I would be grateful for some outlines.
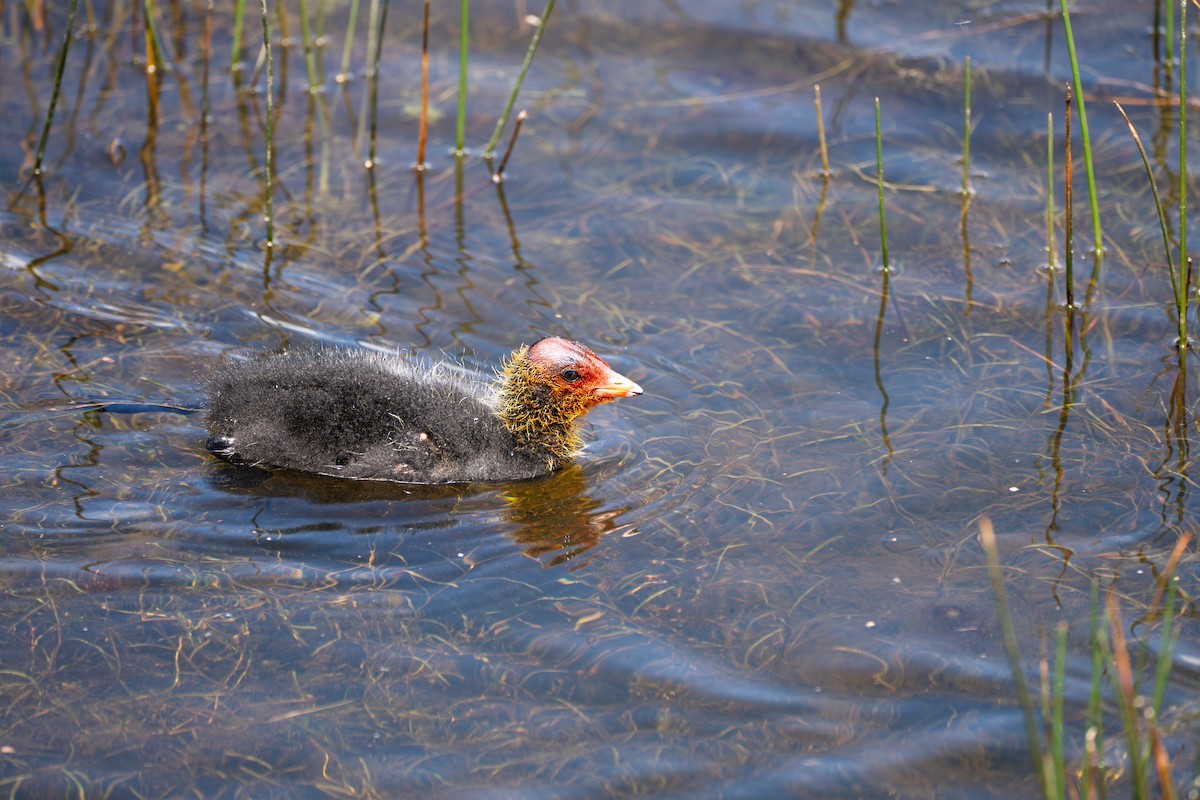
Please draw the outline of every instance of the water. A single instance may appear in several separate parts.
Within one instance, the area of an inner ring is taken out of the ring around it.
[[[1154,7],[1101,2],[1075,12],[1108,254],[1095,269],[1081,151],[1076,148],[1076,312],[1066,341],[1062,271],[1045,273],[1046,113],[1055,114],[1058,261],[1062,262],[1062,88],[1070,76],[1060,29],[1029,4],[896,6],[693,3],[558,7],[517,106],[531,110],[499,187],[478,158],[452,159],[458,10],[432,10],[430,168],[415,175],[421,9],[390,7],[381,69],[375,170],[365,171],[365,8],[348,84],[334,84],[347,11],[329,11],[321,98],[309,99],[294,8],[279,82],[277,248],[263,247],[263,77],[247,92],[259,39],[252,13],[241,78],[229,75],[230,20],[216,12],[206,144],[201,135],[203,3],[157,8],[175,70],[159,79],[157,116],[149,111],[140,32],[125,4],[96,5],[96,32],[74,39],[42,180],[28,182],[64,24],[58,11],[39,34],[14,4],[2,22],[0,125],[6,206],[0,214],[0,322],[7,360],[0,386],[5,465],[0,536],[0,782],[13,796],[394,797],[1014,797],[1037,793],[977,533],[982,515],[994,521],[1027,675],[1036,683],[1038,653],[1060,620],[1070,623],[1065,691],[1068,757],[1080,757],[1091,672],[1088,626],[1092,579],[1119,597],[1125,635],[1157,651],[1161,624],[1145,613],[1179,531],[1193,530],[1194,368],[1178,401],[1166,263],[1141,160],[1110,99],[1121,99],[1148,145],[1165,197],[1178,185],[1174,107],[1155,108],[1152,87],[1176,85],[1151,35]],[[368,346],[434,358],[448,353],[485,372],[516,346],[551,333],[588,343],[647,393],[592,413],[587,453],[548,479],[501,486],[419,488],[264,472],[220,463],[204,451],[197,374],[241,352],[312,341]],[[469,142],[477,150],[490,134],[532,33],[511,4],[473,4]],[[1174,654],[1162,728],[1180,793],[1195,792],[1199,648],[1189,605]],[[891,274],[880,274],[872,103],[881,100]],[[972,56],[971,200],[960,196],[964,58]],[[1111,797],[1131,794],[1120,765],[1120,721],[1106,677]],[[821,177],[812,84],[820,82],[833,176]],[[1194,544],[1179,566],[1181,592],[1196,594]]]

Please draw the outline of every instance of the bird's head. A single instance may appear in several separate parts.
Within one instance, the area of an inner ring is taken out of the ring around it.
[[[502,416],[510,430],[528,441],[542,441],[551,436],[563,440],[550,448],[562,459],[580,446],[573,422],[596,406],[619,398],[640,395],[643,391],[638,384],[618,373],[603,359],[581,344],[558,337],[548,337],[513,353],[501,372],[499,390]]]

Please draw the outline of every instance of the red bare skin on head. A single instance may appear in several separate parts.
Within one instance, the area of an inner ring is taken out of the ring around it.
[[[641,395],[642,391],[639,385],[616,372],[606,361],[581,344],[558,337],[550,337],[540,340],[530,347],[527,356],[530,363],[561,391],[587,398],[584,403],[589,407],[608,402],[623,397]]]

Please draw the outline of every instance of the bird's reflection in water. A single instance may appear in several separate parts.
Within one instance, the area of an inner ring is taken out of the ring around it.
[[[629,525],[618,525],[616,521],[628,508],[600,510],[604,504],[589,493],[586,474],[580,466],[573,464],[550,478],[511,485],[505,493],[507,499],[506,516],[514,524],[513,537],[524,549],[527,555],[544,560],[545,566],[557,566],[577,558],[592,548],[606,535],[617,531],[628,532],[633,528]],[[573,566],[578,569],[585,561]]]
[[[420,529],[451,528],[462,523],[453,516],[464,512],[480,515],[480,525],[486,525],[487,509],[493,509],[506,524],[509,536],[531,557],[552,568],[578,559],[612,532],[630,533],[633,527],[616,521],[628,508],[605,508],[606,504],[589,493],[588,476],[583,468],[573,463],[555,474],[532,480],[502,484],[413,485],[378,481],[350,481],[287,470],[264,469],[212,460],[211,484],[216,489],[231,494],[265,498],[297,498],[313,504],[346,506],[376,502],[411,505],[413,513],[379,521],[387,527]],[[302,527],[311,531],[311,525],[331,522],[312,514]],[[488,503],[488,494],[502,500],[502,504]],[[285,526],[274,531],[285,536],[289,530]],[[588,562],[584,561],[571,565],[574,570]]]

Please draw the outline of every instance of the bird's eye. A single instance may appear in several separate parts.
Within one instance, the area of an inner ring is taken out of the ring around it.
[[[579,372],[573,369],[566,369],[561,374],[561,376],[566,382],[571,383],[577,382],[582,376]]]

